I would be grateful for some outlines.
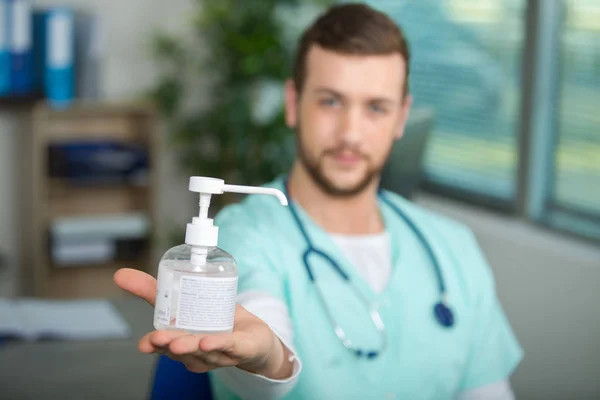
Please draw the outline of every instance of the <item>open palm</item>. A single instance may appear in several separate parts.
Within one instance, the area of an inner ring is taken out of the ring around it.
[[[138,349],[145,354],[157,353],[164,354],[175,360],[181,361],[189,371],[201,373],[217,368],[235,366],[250,372],[264,375],[273,379],[280,379],[291,375],[291,366],[287,359],[288,351],[266,323],[239,305],[236,305],[233,333],[207,334],[194,334],[181,330],[156,330],[145,335],[139,342]],[[115,283],[121,288],[139,297],[154,307],[156,294],[156,279],[150,275],[139,270],[125,268],[116,272],[114,276]]]

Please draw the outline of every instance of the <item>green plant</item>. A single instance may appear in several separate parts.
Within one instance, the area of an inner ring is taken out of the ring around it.
[[[160,67],[160,78],[150,92],[152,98],[162,113],[168,126],[170,143],[179,156],[183,170],[187,174],[219,177],[238,184],[263,184],[287,169],[293,158],[293,136],[283,122],[283,86],[286,78],[290,77],[295,44],[302,29],[314,19],[331,1],[285,0],[197,0],[197,17],[193,22],[193,38],[178,38],[162,33],[157,34],[154,41],[154,53]],[[223,202],[214,205],[218,208],[232,199],[219,195]],[[209,101],[204,105],[193,99],[201,97]],[[198,80],[204,84],[198,89]]]

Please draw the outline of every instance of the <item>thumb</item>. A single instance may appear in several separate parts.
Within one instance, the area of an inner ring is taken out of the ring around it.
[[[141,298],[153,306],[155,305],[156,289],[156,279],[150,275],[142,271],[128,268],[118,269],[113,278],[116,284],[121,288]]]

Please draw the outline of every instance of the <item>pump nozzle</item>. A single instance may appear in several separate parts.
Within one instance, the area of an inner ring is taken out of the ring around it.
[[[224,180],[215,178],[205,177],[190,177],[189,190],[205,194],[221,194],[225,192],[229,192],[249,194],[263,194],[272,195],[278,198],[278,199],[282,205],[287,206],[288,202],[284,194],[279,190],[272,188],[236,185],[225,184]]]
[[[189,190],[200,193],[199,209],[200,208],[198,217],[194,217],[191,223],[187,223],[186,238],[186,243],[191,245],[204,246],[217,246],[218,227],[213,225],[213,220],[208,217],[208,209],[210,204],[211,196],[215,194],[221,194],[225,192],[229,192],[249,194],[264,194],[276,196],[282,205],[287,206],[288,202],[286,197],[279,189],[237,185],[224,184],[224,180],[215,178],[194,176],[190,178],[189,185]]]
[[[288,204],[287,198],[285,196],[282,192],[276,189],[272,188],[254,187],[250,186],[234,185],[225,184],[223,187],[223,192],[230,192],[252,194],[263,194],[272,195],[278,198],[278,199],[282,205],[287,206]]]

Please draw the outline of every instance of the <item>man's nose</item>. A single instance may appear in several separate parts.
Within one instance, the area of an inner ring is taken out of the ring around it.
[[[355,144],[360,143],[361,139],[361,133],[362,117],[359,109],[355,108],[348,108],[344,114],[343,112],[341,131],[342,140],[347,144]]]

